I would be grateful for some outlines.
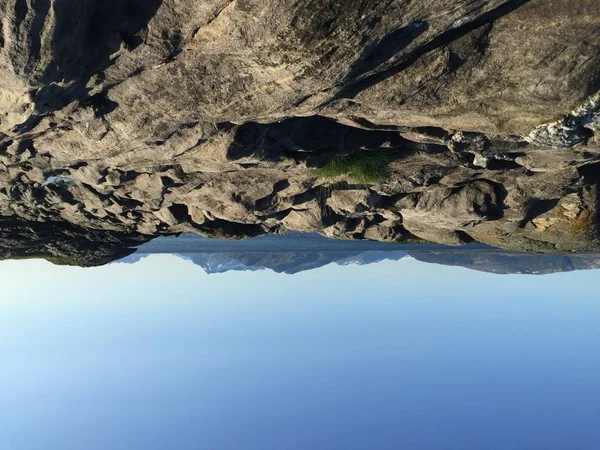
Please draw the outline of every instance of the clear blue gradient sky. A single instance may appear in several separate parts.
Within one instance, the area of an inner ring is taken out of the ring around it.
[[[263,271],[207,275],[190,262],[168,255],[153,255],[134,265],[112,265],[95,269],[57,267],[43,261],[7,261],[0,263],[0,450],[150,450],[157,449],[248,450],[480,450],[572,450],[600,448],[600,300],[598,271],[538,276],[501,276],[420,263],[411,259],[361,266],[330,266],[292,276]]]

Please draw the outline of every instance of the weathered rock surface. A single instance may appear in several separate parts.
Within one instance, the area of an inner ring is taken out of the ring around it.
[[[476,241],[514,250],[549,252],[584,251],[597,248],[600,165],[600,3],[596,0],[487,0],[357,1],[175,0],[0,0],[0,210],[1,224],[5,249],[23,248],[24,236],[50,233],[59,242],[76,231],[86,242],[111,233],[113,243],[125,236],[143,240],[159,234],[193,232],[211,236],[240,238],[287,230],[316,231],[330,237],[392,241],[424,240],[452,244]],[[357,184],[350,176],[321,180],[313,170],[347,154],[386,150],[390,163],[387,175],[372,185]]]

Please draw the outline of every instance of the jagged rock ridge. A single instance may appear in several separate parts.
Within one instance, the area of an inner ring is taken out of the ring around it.
[[[55,239],[60,243],[65,230],[78,230],[82,237],[103,233],[147,239],[158,234],[193,232],[216,237],[249,237],[269,232],[316,231],[330,237],[392,241],[424,240],[454,245],[474,241],[514,250],[557,252],[597,249],[600,164],[600,4],[595,0],[501,0],[345,1],[187,0],[63,0],[0,0],[0,213],[7,248],[23,248],[11,228],[56,230]],[[366,186],[343,174],[333,179],[321,179],[314,170],[346,155],[372,151],[385,152],[389,167],[380,180]],[[37,251],[60,252],[47,246]]]

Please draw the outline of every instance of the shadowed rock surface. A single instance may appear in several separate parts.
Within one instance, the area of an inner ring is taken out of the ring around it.
[[[600,180],[600,4],[595,0],[487,0],[357,1],[175,0],[36,0],[0,0],[0,230],[4,254],[74,255],[98,264],[111,259],[114,252],[157,235],[187,232],[222,238],[239,238],[290,231],[316,232],[335,238],[409,242],[421,240],[453,245],[476,241],[515,251],[548,252],[590,251],[598,248],[598,184]],[[368,152],[384,153],[387,167],[373,183],[358,182],[351,173],[323,179],[317,170],[350,154],[357,161]]]
[[[145,242],[148,238],[138,234],[98,230],[88,230],[80,229],[67,223],[39,223],[31,222],[27,223],[8,220],[1,220],[0,225],[0,260],[11,259],[27,259],[42,258],[59,265],[75,265],[83,267],[101,266],[125,257],[135,252],[136,246]]]

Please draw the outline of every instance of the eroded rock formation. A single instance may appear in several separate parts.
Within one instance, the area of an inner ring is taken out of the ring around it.
[[[583,251],[597,247],[600,167],[600,3],[596,0],[424,0],[418,1],[262,0],[0,0],[0,210],[2,233],[21,242],[11,229],[48,230],[61,242],[65,232],[93,236],[103,233],[147,239],[158,234],[193,232],[219,237],[247,237],[269,232],[316,231],[331,237],[392,241],[421,239],[448,244],[476,241],[513,250],[550,252]],[[388,172],[373,184],[358,183],[349,175],[323,179],[315,170],[346,154],[386,151]]]

